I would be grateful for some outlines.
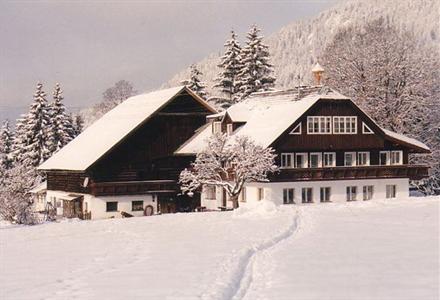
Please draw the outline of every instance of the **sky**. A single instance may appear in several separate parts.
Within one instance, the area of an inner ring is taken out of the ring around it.
[[[54,84],[59,81],[64,91],[65,103],[71,112],[75,112],[101,101],[103,91],[121,79],[129,80],[139,93],[158,88],[180,70],[212,53],[221,51],[231,29],[243,36],[253,22],[261,27],[264,35],[270,35],[291,22],[314,16],[335,4],[337,0],[265,1],[77,1],[0,1],[0,122],[6,118],[15,119],[27,111],[38,81],[42,82],[50,100]]]

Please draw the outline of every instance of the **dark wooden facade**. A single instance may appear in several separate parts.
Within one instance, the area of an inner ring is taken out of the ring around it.
[[[423,165],[409,165],[409,153],[428,152],[403,142],[387,138],[379,127],[352,102],[348,100],[326,100],[320,100],[287,128],[271,145],[277,153],[276,163],[280,166],[281,153],[289,153],[336,152],[336,167],[308,168],[296,168],[282,169],[278,172],[270,176],[270,180],[275,182],[294,181],[321,180],[364,179],[381,178],[408,178],[412,180],[419,180],[428,176],[428,167]],[[357,116],[357,134],[307,134],[307,116]],[[344,167],[344,152],[361,152],[366,151],[370,153],[370,166]],[[403,154],[403,165],[379,165],[380,151],[390,151],[392,150],[401,150]],[[231,123],[231,118],[227,115],[223,118],[222,131],[226,132],[226,124]],[[362,130],[362,123],[366,124],[375,134],[364,134]],[[301,134],[288,134],[301,123]],[[238,127],[243,123],[234,123],[234,130]]]
[[[47,171],[48,190],[55,190],[91,194],[97,196],[146,194],[146,193],[157,194],[177,195],[179,191],[177,180],[180,173],[195,158],[190,156],[173,156],[174,151],[194,134],[197,129],[206,123],[206,116],[215,112],[195,99],[191,94],[184,90],[168,104],[163,107],[106,153],[84,172],[62,171]]]

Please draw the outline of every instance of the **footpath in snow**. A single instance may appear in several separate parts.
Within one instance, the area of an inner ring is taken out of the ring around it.
[[[340,204],[332,204],[324,206],[302,207],[300,233],[285,240],[273,247],[270,252],[258,256],[253,265],[254,280],[242,299],[254,300],[263,299],[291,299],[312,300],[317,299],[358,300],[397,300],[435,300],[440,299],[440,289],[439,210],[440,196],[429,199],[418,198],[403,200]]]
[[[438,299],[439,265],[439,197],[433,198],[341,204],[328,204],[308,206],[289,206],[275,207],[272,203],[263,202],[251,209],[242,208],[235,212],[178,214],[139,218],[45,224],[31,227],[0,227],[0,299],[193,299],[219,300],[258,299],[335,299],[339,300],[352,299],[421,299],[425,300]]]

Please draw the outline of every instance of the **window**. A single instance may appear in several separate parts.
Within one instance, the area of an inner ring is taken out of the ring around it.
[[[118,202],[114,201],[115,202],[106,202],[106,212],[114,212],[118,211]]]
[[[264,199],[264,188],[258,188],[258,201],[260,201]]]
[[[400,151],[391,151],[390,156],[390,164],[393,165],[402,165],[403,151],[398,150]]]
[[[132,211],[143,211],[143,201],[132,201]]]
[[[355,186],[347,186],[346,189],[346,193],[347,201],[356,201],[357,195],[357,187]]]
[[[283,189],[283,203],[286,204],[293,204],[294,202],[294,189],[290,188],[286,189]]]
[[[374,191],[374,187],[371,185],[367,185],[369,186],[363,186],[363,199],[364,201],[369,200],[371,200],[373,196]]]
[[[289,134],[294,135],[300,135],[302,131],[301,124],[300,122]]]
[[[362,166],[366,166],[370,165],[370,153],[368,152],[358,152],[357,155],[357,165]]]
[[[307,124],[308,128],[307,130],[308,134],[331,134],[332,130],[331,129],[331,117],[323,116],[310,116],[308,117],[307,118]]]
[[[357,117],[355,116],[340,116],[336,117],[333,117],[333,133],[336,134],[356,134],[357,132]]]
[[[242,202],[246,202],[246,189],[247,188],[243,187],[241,192],[240,195],[240,201]]]
[[[296,153],[295,156],[295,164],[296,168],[307,168],[308,166],[308,154],[306,153]]]
[[[336,153],[334,152],[327,152],[325,153],[324,154],[324,167],[332,167],[336,166]]]
[[[310,156],[310,167],[313,168],[317,168],[322,167],[322,154],[320,153],[311,153]]]
[[[380,156],[379,161],[380,165],[389,165],[390,161],[390,152],[388,151],[380,151]]]
[[[313,201],[313,192],[312,188],[302,188],[302,203],[312,203]]]
[[[363,121],[362,123],[362,133],[365,134],[374,134],[374,133]]]
[[[291,153],[282,153],[281,156],[281,167],[284,168],[289,168],[293,167],[293,158],[292,160],[293,154]]]
[[[396,198],[396,185],[386,185],[386,197],[387,199],[392,198]]]
[[[213,133],[221,133],[222,129],[221,131],[221,122],[219,121],[214,121],[213,124]]]
[[[356,152],[345,152],[344,157],[344,165],[347,166],[355,166],[356,164]]]
[[[227,125],[226,130],[227,128],[227,134],[230,135],[233,133],[233,124],[232,123],[228,124]]]
[[[321,187],[320,190],[320,202],[330,202],[331,192],[331,188],[329,187]]]
[[[205,187],[204,185],[205,193],[205,199],[210,200],[215,200],[216,198],[216,190],[215,186],[211,185],[206,185]]]

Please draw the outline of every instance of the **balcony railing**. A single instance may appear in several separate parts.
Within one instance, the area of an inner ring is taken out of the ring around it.
[[[282,169],[277,173],[272,175],[270,179],[272,181],[300,181],[323,180],[334,180],[357,179],[394,178],[408,178],[412,180],[419,180],[428,177],[428,171],[429,167],[425,165],[375,165],[373,166],[359,166],[347,167],[343,166],[320,168],[288,168]]]
[[[95,182],[90,185],[90,188],[92,195],[97,196],[122,195],[135,195],[152,193],[174,193],[178,191],[178,187],[176,181],[172,180],[149,180],[145,181],[135,181],[101,182]]]

